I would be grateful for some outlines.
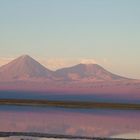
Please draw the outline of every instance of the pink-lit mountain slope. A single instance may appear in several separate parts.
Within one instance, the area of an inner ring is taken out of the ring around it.
[[[79,64],[77,65],[76,65],[72,67],[60,69],[56,71],[55,72],[55,77],[57,77],[57,79],[61,80],[65,80],[82,81],[109,81],[114,80],[112,81],[121,80],[127,80],[129,79],[121,76],[119,76],[108,71],[104,69],[104,68],[97,64]]]
[[[9,63],[1,67],[0,68],[0,80],[26,80],[42,78],[46,78],[46,79],[51,77],[52,73],[52,71],[46,68],[39,63],[35,60],[29,56],[28,55],[25,55],[21,56]]]
[[[24,55],[20,57],[5,65],[1,67],[0,68],[0,90],[22,90],[43,91],[51,91],[69,93],[93,93],[91,94],[98,93],[121,93],[119,94],[129,93],[134,96],[134,93],[136,93],[135,96],[139,98],[140,94],[140,84],[140,80],[136,80],[123,77],[112,73],[104,69],[104,68],[97,64],[79,64],[72,67],[64,68],[54,71],[52,71],[43,66],[35,60],[29,56],[28,55]]]

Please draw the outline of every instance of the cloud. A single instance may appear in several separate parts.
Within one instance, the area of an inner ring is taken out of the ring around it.
[[[53,70],[59,69],[59,68],[71,66],[77,63],[78,62],[73,59],[63,58],[50,58],[46,59],[42,58],[44,59],[38,59],[39,62],[48,68],[52,69]]]
[[[49,68],[53,70],[59,69],[60,68],[72,66],[80,63],[85,64],[97,64],[97,61],[95,59],[91,59],[85,58],[84,59],[80,58],[50,58],[46,59],[42,58],[44,59],[39,59],[39,62],[48,68]]]
[[[66,64],[65,60],[60,58],[52,58],[48,59],[43,59],[39,60],[40,62],[41,63],[47,67],[51,68],[52,69],[57,69],[57,68],[65,66]]]
[[[57,70],[57,69],[65,67],[69,67],[80,63],[85,64],[97,64],[97,61],[95,59],[89,58],[83,58],[85,59],[81,58],[35,58],[37,61],[46,67],[53,70]],[[1,66],[5,64],[6,64],[15,59],[16,58],[10,57],[5,58],[7,57],[1,57],[0,60],[0,66]]]
[[[95,59],[83,58],[85,59],[81,58],[37,58],[37,62],[38,61],[43,65],[48,68],[54,70],[56,70],[60,68],[69,67],[80,63],[85,64],[97,64],[97,61]]]
[[[7,58],[5,57],[1,57],[0,60],[0,66],[4,65],[8,63],[14,59],[14,58],[11,57]]]
[[[97,64],[97,61],[94,59],[81,59],[80,63],[85,64]]]

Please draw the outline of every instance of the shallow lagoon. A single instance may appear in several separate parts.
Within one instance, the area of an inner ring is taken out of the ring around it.
[[[68,109],[60,108],[52,107],[54,108],[48,107],[42,107],[8,106],[4,106],[0,105],[0,131],[1,131],[34,132],[50,133],[72,135],[83,136],[102,137],[123,136],[123,134],[136,134],[140,133],[140,110],[135,111],[127,110],[122,110],[100,109]],[[63,95],[55,94],[35,93],[21,92],[23,93],[13,92],[0,92],[0,98],[9,98],[40,99],[58,100],[89,101],[119,102],[136,103],[140,103],[139,99],[135,99],[115,97],[111,97],[108,95],[101,96],[101,95]]]
[[[136,97],[135,97],[132,95],[134,94],[125,96],[118,94],[120,95],[112,94],[97,94],[87,93],[86,95],[78,94],[79,93],[72,94],[65,93],[67,94],[62,93],[58,93],[44,92],[30,92],[24,91],[26,92],[10,91],[0,91],[0,98],[4,98],[13,99],[13,98],[18,99],[43,99],[54,100],[71,101],[88,101],[105,102],[111,102],[128,103],[140,103],[140,99]]]
[[[105,137],[109,137],[122,134],[129,133],[140,133],[140,111],[117,110],[113,110],[81,109],[68,109],[56,108],[36,107],[32,107],[6,106],[0,106],[0,131],[9,131],[36,132],[61,134],[72,135],[84,136]]]

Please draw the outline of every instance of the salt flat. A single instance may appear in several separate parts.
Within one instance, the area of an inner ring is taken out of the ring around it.
[[[127,138],[132,139],[140,139],[140,132],[136,133],[131,133],[121,134],[114,136],[111,137],[113,138],[120,138],[129,139]]]
[[[22,140],[20,139],[29,140],[62,140],[62,139],[56,138],[41,138],[27,137],[19,137],[13,136],[15,137],[4,138],[0,138],[0,140]],[[64,140],[69,140],[67,139],[63,139]],[[72,139],[71,138],[71,140],[72,140]],[[77,138],[77,140],[78,140],[78,139]]]

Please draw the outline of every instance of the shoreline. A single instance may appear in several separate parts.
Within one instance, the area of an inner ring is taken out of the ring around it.
[[[106,138],[94,137],[78,136],[67,135],[55,134],[40,133],[32,132],[0,132],[0,138],[4,138],[17,137],[32,137],[36,138],[34,137],[39,138],[48,138],[52,139],[50,138],[59,139],[63,139],[61,140],[66,139],[79,139],[83,140],[81,139],[86,140],[126,140],[123,138]],[[136,139],[131,139],[127,138],[130,140],[138,140]]]
[[[129,110],[140,110],[140,104],[121,103],[115,103],[99,102],[92,102],[76,101],[65,101],[49,100],[41,100],[25,99],[0,99],[0,105],[8,105],[25,106],[32,106],[49,107],[53,107],[66,108],[79,109],[77,108],[82,109],[112,109]]]

